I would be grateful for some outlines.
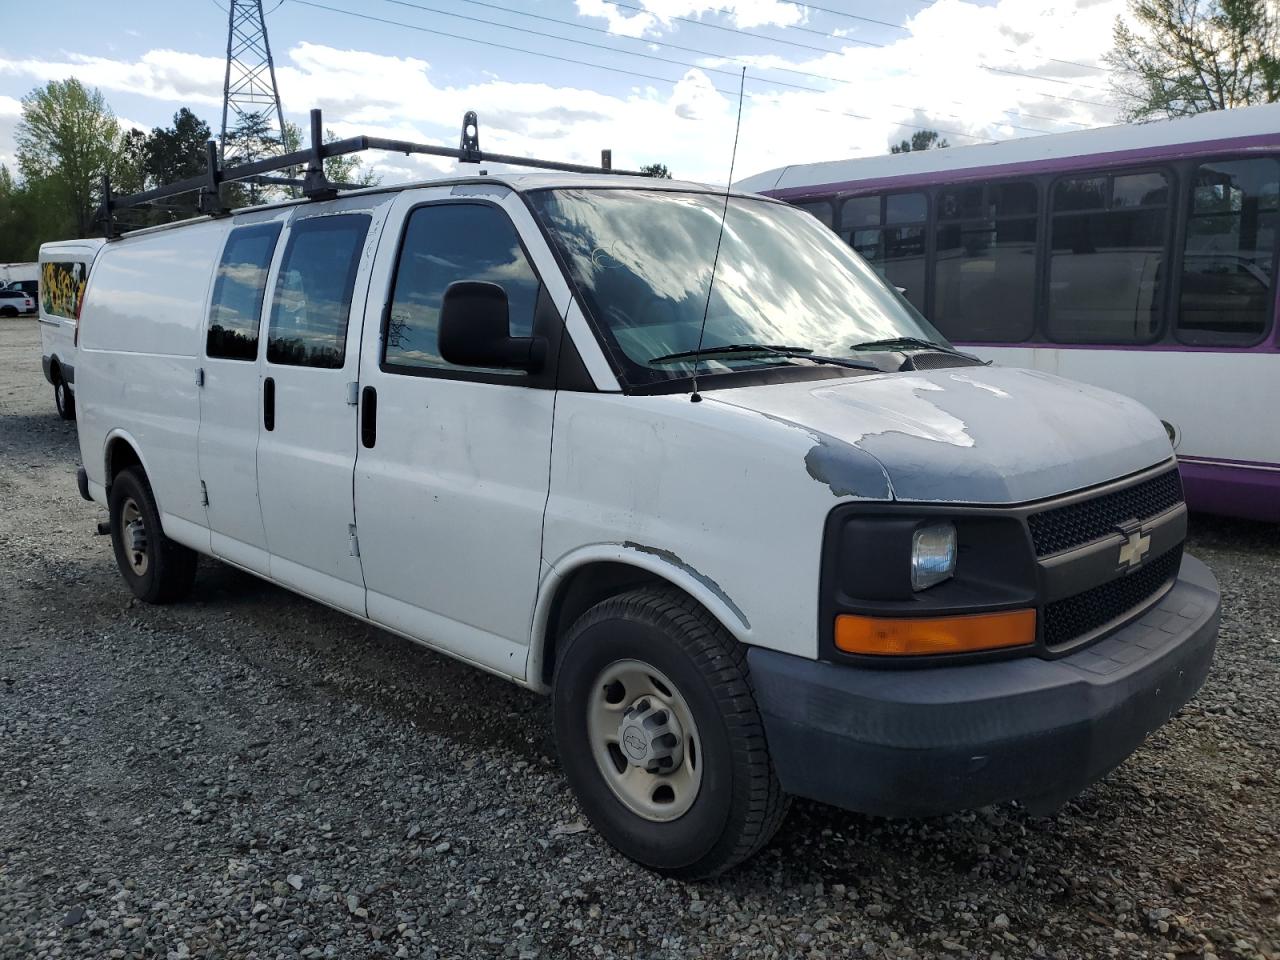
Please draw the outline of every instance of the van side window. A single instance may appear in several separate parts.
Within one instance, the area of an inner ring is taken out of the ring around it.
[[[48,261],[41,264],[41,278],[38,285],[41,295],[41,311],[47,315],[70,319],[77,319],[87,279],[87,266],[81,261]]]
[[[236,228],[230,232],[218,267],[212,296],[205,352],[209,357],[242,360],[256,360],[263,298],[269,267],[281,227],[280,223],[267,223]]]
[[[344,365],[347,330],[356,274],[371,218],[366,214],[341,214],[309,218],[293,223],[277,279],[268,328],[267,359],[274,364],[337,369]]]
[[[1197,168],[1191,183],[1189,216],[1185,241],[1177,331],[1180,339],[1191,344],[1250,344],[1262,338],[1268,326],[1273,302],[1274,279],[1272,272],[1280,219],[1280,164],[1270,157],[1207,163]]]
[[[437,340],[438,321],[445,289],[454,281],[471,280],[489,281],[501,285],[507,294],[511,336],[530,336],[540,283],[525,254],[514,226],[502,209],[486,204],[457,203],[419,207],[411,214],[399,256],[384,344],[383,367],[390,372],[426,368],[461,370],[440,358]]]

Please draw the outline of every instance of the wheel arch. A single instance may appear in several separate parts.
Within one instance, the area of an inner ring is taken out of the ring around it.
[[[135,465],[140,467],[150,483],[151,474],[147,462],[141,453],[140,447],[135,438],[126,431],[116,428],[107,435],[104,445],[104,487],[108,495],[115,476],[122,470]],[[160,507],[157,499],[157,510]]]
[[[609,597],[646,585],[673,587],[684,593],[705,609],[739,642],[750,643],[751,628],[746,616],[733,600],[712,580],[669,551],[633,543],[594,544],[574,551],[548,566],[536,604],[526,676],[527,685],[544,692],[550,689],[554,672],[558,643],[566,629],[586,610]]]

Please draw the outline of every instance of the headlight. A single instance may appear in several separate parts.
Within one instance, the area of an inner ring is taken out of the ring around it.
[[[911,582],[913,591],[921,591],[944,581],[954,575],[956,564],[957,542],[955,526],[950,522],[941,522],[919,527],[913,532],[911,558]]]

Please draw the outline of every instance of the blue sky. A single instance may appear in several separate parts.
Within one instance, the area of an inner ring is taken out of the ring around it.
[[[1123,0],[815,0],[821,10],[788,0],[348,0],[313,0],[333,12],[296,0],[266,0],[267,20],[286,115],[300,122],[309,106],[320,106],[338,133],[382,133],[455,145],[464,109],[480,112],[482,147],[590,162],[609,146],[619,167],[663,160],[681,177],[724,181],[736,114],[737,71],[748,68],[738,176],[790,162],[879,153],[920,125],[941,129],[954,145],[1112,123],[1108,74],[1098,66]],[[46,80],[74,75],[100,88],[123,123],[148,127],[167,122],[180,106],[189,106],[218,130],[228,0],[49,1],[23,6],[20,43],[0,38],[0,162],[12,163],[12,134],[22,95]],[[441,164],[395,156],[378,163],[385,179],[420,176]]]

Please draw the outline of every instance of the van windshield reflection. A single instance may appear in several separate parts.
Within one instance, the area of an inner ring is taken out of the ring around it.
[[[582,188],[539,191],[529,195],[534,208],[557,243],[589,311],[630,382],[639,384],[690,376],[696,363],[699,375],[803,363],[805,353],[850,359],[850,344],[905,337],[941,342],[943,337],[857,255],[809,214],[782,204],[739,196],[730,199],[702,344],[786,344],[788,350],[697,351],[724,200],[723,195],[669,191]]]

